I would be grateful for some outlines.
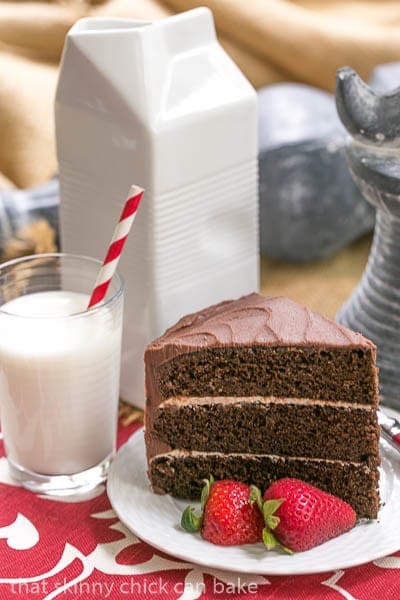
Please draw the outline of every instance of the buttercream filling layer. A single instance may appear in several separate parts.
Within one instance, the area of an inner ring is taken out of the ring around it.
[[[245,402],[255,404],[281,404],[287,406],[295,405],[296,406],[328,406],[338,408],[357,409],[372,412],[376,411],[376,407],[361,403],[320,399],[302,398],[283,398],[271,396],[207,396],[203,397],[189,396],[172,396],[163,401],[158,408],[167,408],[170,406],[175,406],[182,407],[187,406],[208,405],[212,403],[227,404],[241,404]]]
[[[217,452],[208,452],[192,451],[179,449],[175,449],[154,457],[150,462],[164,457],[181,458],[185,458],[190,457],[195,459],[197,458],[212,457],[218,460],[228,458],[258,460],[267,459],[273,463],[296,461],[311,463],[320,463],[336,465],[340,466],[351,465],[352,467],[361,468],[367,471],[371,471],[370,467],[363,462],[338,460],[332,459],[322,459],[313,457],[299,456],[289,456],[283,457],[279,455],[269,454],[242,453],[238,452],[227,453]]]

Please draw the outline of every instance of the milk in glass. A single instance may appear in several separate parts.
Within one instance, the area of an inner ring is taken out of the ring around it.
[[[119,386],[121,319],[112,320],[111,311],[104,307],[85,312],[89,298],[87,294],[63,290],[30,293],[7,302],[0,307],[0,388],[1,418],[8,459],[23,469],[46,475],[73,474],[97,465],[114,452]]]

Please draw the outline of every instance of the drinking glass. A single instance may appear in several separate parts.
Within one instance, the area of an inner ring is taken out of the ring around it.
[[[119,273],[114,276],[104,302],[87,311],[86,308],[101,262],[88,257],[57,253],[23,257],[0,265],[0,395],[1,421],[6,453],[12,477],[29,489],[41,493],[63,495],[89,490],[105,479],[110,463],[115,452],[118,406],[124,283]]]

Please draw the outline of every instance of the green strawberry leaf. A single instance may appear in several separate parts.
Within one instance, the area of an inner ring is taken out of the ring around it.
[[[280,518],[274,515],[268,515],[265,521],[266,524],[269,529],[273,530],[277,527],[280,522]]]
[[[264,528],[262,532],[262,538],[263,542],[267,549],[267,550],[271,550],[275,548],[278,543],[278,542],[273,533],[266,528]]]
[[[274,514],[277,509],[281,506],[285,499],[271,499],[273,500],[268,500],[264,503],[262,508],[263,512],[264,520],[267,527],[272,530],[276,528],[280,521],[279,517]]]
[[[263,510],[264,516],[266,517],[270,515],[273,515],[276,511],[282,504],[285,500],[286,499],[272,499],[265,502],[264,501]]]
[[[252,505],[256,502],[261,512],[263,511],[263,501],[260,489],[256,486],[251,484],[250,488],[249,503]]]
[[[262,539],[264,544],[268,550],[272,550],[277,547],[278,547],[283,551],[288,554],[293,554],[293,551],[287,547],[281,544],[271,531],[266,527],[262,530]]]
[[[215,481],[213,476],[211,474],[209,478],[209,480],[205,479],[203,480],[204,484],[201,494],[201,508],[203,512],[209,496],[209,495],[211,487]]]
[[[281,506],[285,499],[273,499],[263,502],[262,509],[265,523],[265,527],[262,532],[262,539],[264,544],[268,550],[273,550],[277,545],[283,551],[288,554],[293,554],[293,551],[289,548],[281,544],[278,538],[274,535],[273,530],[280,524],[280,518],[275,515],[276,510]]]
[[[194,511],[195,510],[192,506],[187,506],[185,510],[183,511],[181,519],[181,527],[186,531],[190,533],[194,533],[200,531],[202,525],[203,517],[196,515]]]

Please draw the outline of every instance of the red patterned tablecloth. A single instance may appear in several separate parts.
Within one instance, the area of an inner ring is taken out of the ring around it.
[[[186,600],[205,599],[228,600],[236,598],[287,600],[295,599],[302,600],[396,600],[400,599],[400,552],[366,565],[346,570],[306,576],[256,576],[246,573],[238,574],[196,566],[182,568],[180,561],[159,552],[137,538],[119,522],[110,506],[104,487],[98,490],[95,496],[83,501],[57,501],[37,496],[15,485],[9,477],[4,451],[0,445],[0,599],[50,600],[54,598],[62,600],[78,598],[85,599],[107,598],[113,600],[152,598],[163,600]],[[119,427],[119,445],[123,444],[139,425],[135,424],[125,428]]]

